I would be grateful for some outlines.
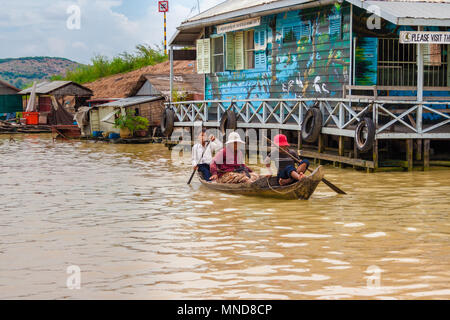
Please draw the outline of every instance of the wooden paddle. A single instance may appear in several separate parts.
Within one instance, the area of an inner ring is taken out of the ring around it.
[[[188,182],[187,183],[189,186],[197,170],[198,166],[203,158],[204,155],[210,143],[210,141],[208,141],[205,147],[201,157],[199,161],[193,171]]]
[[[334,191],[339,194],[341,194],[345,195],[346,193],[341,189],[330,182],[324,178],[323,177],[322,182],[323,182]],[[271,143],[271,145],[273,145],[278,148],[278,150],[289,156],[291,158],[297,163],[300,164],[300,161],[288,152],[274,144],[271,140],[266,137],[267,141]],[[310,172],[314,172],[312,170],[308,168],[309,173]]]

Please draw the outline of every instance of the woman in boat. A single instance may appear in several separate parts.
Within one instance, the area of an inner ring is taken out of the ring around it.
[[[264,161],[271,175],[272,175],[271,165],[271,161],[274,161],[278,169],[277,177],[278,181],[281,186],[289,184],[295,181],[299,181],[303,178],[305,173],[309,166],[309,161],[305,159],[301,161],[297,168],[295,168],[295,164],[292,158],[288,155],[283,152],[278,150],[278,148],[282,149],[290,154],[294,157],[300,160],[296,151],[288,148],[289,144],[285,135],[281,134],[274,137],[274,144],[278,147],[272,147],[270,152]]]
[[[212,151],[216,152],[222,148],[223,144],[219,141],[212,135],[210,135],[209,140],[210,141],[208,146],[206,146],[206,131],[204,128],[198,137],[198,143],[193,146],[192,153],[192,166],[199,171],[202,175],[204,180],[209,181],[211,176],[210,169],[210,164],[212,160]]]
[[[243,154],[239,149],[239,145],[245,145],[237,132],[231,132],[227,140],[226,145],[221,151],[219,151],[213,159],[210,165],[211,175],[212,173],[211,180],[216,181],[219,183],[250,183],[256,181],[260,177],[244,164],[244,158]]]

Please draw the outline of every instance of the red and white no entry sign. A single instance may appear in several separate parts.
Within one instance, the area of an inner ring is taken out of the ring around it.
[[[168,12],[169,10],[169,2],[167,1],[160,1],[159,0],[158,5],[159,12]]]

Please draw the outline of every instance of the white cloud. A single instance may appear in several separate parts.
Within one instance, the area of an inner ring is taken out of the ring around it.
[[[88,63],[93,55],[98,54],[112,56],[125,51],[132,51],[136,45],[141,43],[156,44],[161,44],[163,39],[163,15],[157,11],[157,0],[78,0],[71,1],[61,0],[22,0],[18,1],[0,0],[0,39],[7,39],[8,45],[0,45],[0,58],[11,57],[47,55],[61,56],[84,63]],[[168,16],[168,29],[167,36],[169,41],[178,25],[187,18],[199,12],[191,9],[197,4],[197,0],[171,0]],[[66,12],[67,8],[74,4],[79,5],[81,9],[81,30],[69,30],[66,26],[66,22],[69,16]],[[121,13],[116,8],[127,5],[127,1],[141,1],[143,15],[134,20]],[[224,0],[202,0],[199,5],[203,11]]]

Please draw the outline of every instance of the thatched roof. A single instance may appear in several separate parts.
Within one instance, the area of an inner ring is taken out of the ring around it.
[[[133,91],[143,75],[155,74],[159,75],[163,74],[169,76],[170,72],[170,65],[169,60],[165,62],[161,63],[154,66],[150,66],[126,73],[111,76],[103,78],[91,83],[83,84],[94,92],[92,99],[107,98],[123,98],[131,96]],[[195,68],[195,61],[174,61],[174,74],[189,74],[196,75]]]

